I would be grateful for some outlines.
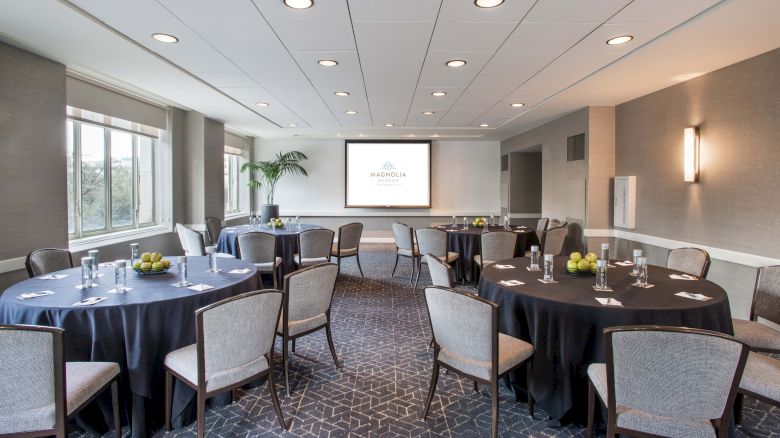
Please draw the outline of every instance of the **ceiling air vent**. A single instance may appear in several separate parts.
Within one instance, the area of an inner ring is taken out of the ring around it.
[[[505,155],[501,155],[501,171],[508,171],[508,154],[503,154]]]
[[[584,160],[585,156],[585,133],[576,135],[567,138],[567,161],[575,161]]]

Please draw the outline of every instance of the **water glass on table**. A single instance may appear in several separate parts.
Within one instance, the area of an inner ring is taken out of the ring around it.
[[[468,230],[468,217],[463,217],[463,226],[464,230]]]
[[[600,259],[605,260],[608,264],[609,258],[609,253],[610,247],[609,243],[602,243],[601,246],[601,254]]]
[[[93,261],[92,257],[82,257],[81,260],[82,282],[82,289],[92,287],[93,284],[92,279],[92,265]]]
[[[210,246],[205,248],[209,263],[209,272],[218,272],[219,270],[217,264],[217,255],[216,246]]]
[[[530,264],[529,269],[533,271],[537,271],[540,270],[539,263],[539,246],[535,245],[533,245],[532,247],[531,245],[530,256]]]
[[[545,254],[544,257],[544,277],[543,277],[545,281],[554,281],[553,274],[554,257],[553,254]]]
[[[88,250],[88,256],[92,258],[92,275],[93,285],[97,281],[99,273],[99,251],[95,249],[95,250]]]
[[[636,285],[643,287],[648,287],[648,272],[647,257],[637,257],[637,280]]]
[[[596,287],[599,289],[608,289],[607,275],[607,260],[603,259],[599,259],[596,263],[597,270],[596,273]]]
[[[131,266],[135,264],[140,258],[140,248],[138,243],[132,243],[130,244],[131,254],[131,259],[130,257]]]
[[[179,285],[184,286],[188,285],[187,276],[187,256],[180,256],[177,261],[179,273],[180,278]]]
[[[631,275],[635,276],[638,275],[638,258],[643,256],[643,251],[640,249],[634,249],[633,252],[633,260],[632,258],[633,265]]]
[[[126,260],[118,260],[114,262],[115,272],[115,293],[124,293],[126,289]]]

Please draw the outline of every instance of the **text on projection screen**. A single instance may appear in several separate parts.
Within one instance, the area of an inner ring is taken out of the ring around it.
[[[379,142],[375,143],[347,143],[347,206],[388,207],[430,207],[430,142],[408,143]]]

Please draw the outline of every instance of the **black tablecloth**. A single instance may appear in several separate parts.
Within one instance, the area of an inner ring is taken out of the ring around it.
[[[295,270],[295,266],[294,255],[297,251],[297,244],[298,234],[302,231],[313,229],[318,229],[323,227],[310,224],[301,224],[300,229],[296,226],[290,226],[290,229],[283,229],[279,228],[273,230],[264,226],[257,226],[253,228],[249,225],[245,225],[223,228],[220,233],[217,244],[217,252],[228,253],[238,257],[237,244],[237,238],[239,234],[254,231],[265,232],[277,235],[277,255],[283,259],[282,268],[282,276]]]
[[[445,225],[436,227],[447,232],[448,236],[448,247],[449,251],[458,253],[461,261],[461,270],[455,273],[458,280],[473,280],[472,264],[475,255],[480,254],[480,237],[484,230],[480,227],[469,226],[469,229],[464,229],[462,225]],[[514,226],[509,229],[517,234],[515,257],[522,257],[531,246],[539,244],[536,234],[532,228]],[[489,231],[499,231],[504,230],[504,226],[490,226]]]
[[[676,271],[654,266],[649,266],[649,283],[656,286],[646,289],[630,286],[636,279],[629,275],[632,268],[617,266],[608,270],[608,284],[615,292],[594,292],[595,277],[573,277],[564,272],[567,257],[555,257],[555,278],[559,284],[544,284],[538,281],[542,272],[528,272],[529,258],[518,258],[498,263],[514,265],[514,269],[499,270],[493,265],[487,268],[480,279],[479,295],[499,304],[499,331],[534,344],[532,393],[535,399],[553,418],[582,424],[586,421],[587,399],[587,367],[592,363],[605,361],[603,329],[613,326],[649,324],[698,328],[732,334],[731,316],[727,295],[721,287],[704,279],[695,281],[673,280],[668,276]],[[703,294],[713,298],[708,301],[698,301],[673,295],[682,291]],[[524,371],[510,376],[513,386],[523,392],[525,386]],[[602,306],[594,297],[612,297],[623,303],[623,307]],[[506,287],[497,282],[512,279],[523,281],[525,285]]]
[[[120,390],[123,401],[123,411],[131,420],[133,436],[145,436],[152,427],[161,426],[164,412],[164,357],[169,352],[194,343],[196,339],[194,312],[200,308],[225,298],[256,289],[256,270],[253,265],[234,259],[219,258],[221,272],[209,273],[207,257],[188,257],[188,280],[196,284],[205,283],[215,288],[201,292],[172,286],[179,278],[175,267],[165,274],[141,277],[131,270],[127,269],[127,287],[132,289],[123,294],[106,293],[114,287],[114,267],[101,267],[98,286],[82,291],[74,286],[81,284],[80,267],[58,272],[69,276],[58,280],[29,279],[13,285],[0,296],[0,324],[31,324],[65,328],[64,339],[65,360],[70,361],[105,361],[119,363],[121,369]],[[181,384],[177,383],[174,394],[174,423],[180,426],[193,420],[195,392]],[[96,412],[84,412],[81,420],[89,426],[95,426],[99,431],[103,426]],[[109,298],[93,306],[73,307],[75,302],[91,296],[104,296]],[[15,298],[23,293],[50,290],[55,294],[21,301]],[[111,419],[110,405],[100,406],[105,419]],[[229,274],[230,269],[249,268],[249,272],[242,274]]]

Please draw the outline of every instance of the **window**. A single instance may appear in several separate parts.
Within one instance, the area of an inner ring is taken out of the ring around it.
[[[240,168],[246,161],[242,156],[229,153],[224,153],[224,193],[225,211],[226,215],[237,214],[247,211],[246,203],[243,196],[245,191],[241,185],[246,183],[240,172]]]
[[[71,240],[90,236],[153,226],[157,225],[156,206],[158,202],[157,179],[155,167],[159,161],[158,138],[128,129],[117,128],[94,121],[87,117],[88,113],[69,107],[69,116],[67,120],[68,227]],[[72,117],[75,112],[82,117]]]

